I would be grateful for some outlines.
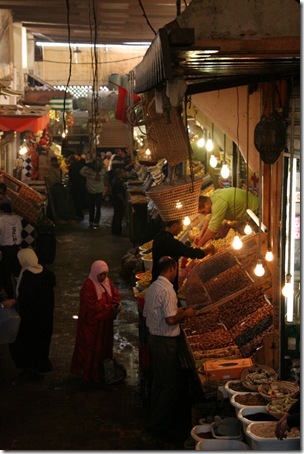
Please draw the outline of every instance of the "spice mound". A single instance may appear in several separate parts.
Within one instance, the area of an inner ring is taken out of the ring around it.
[[[242,405],[253,406],[265,406],[266,404],[265,400],[261,395],[257,394],[246,393],[248,394],[239,395],[235,395],[235,402],[236,402]]]
[[[267,423],[263,422],[265,423],[254,423],[251,427],[251,432],[255,435],[261,438],[277,438],[275,434],[275,430],[276,424],[275,422],[271,422]],[[299,429],[295,428],[292,428],[290,432],[286,432],[287,436],[287,438],[296,438],[300,437],[300,433]]]
[[[233,382],[229,383],[228,387],[234,391],[242,392],[246,392],[248,391],[247,388],[245,388],[241,382]]]

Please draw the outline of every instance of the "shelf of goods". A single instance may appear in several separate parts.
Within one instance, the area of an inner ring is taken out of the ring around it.
[[[0,182],[6,183],[7,189],[7,194],[11,199],[13,203],[14,211],[24,219],[32,224],[37,224],[41,218],[43,213],[43,207],[46,200],[46,197],[25,184],[19,180],[8,174],[2,170],[0,170]]]
[[[265,335],[272,333],[273,315],[273,308],[271,303],[272,289],[272,283],[270,271],[265,263],[265,276],[257,277],[253,272],[258,256],[258,239],[256,234],[245,240],[243,238],[243,248],[239,250],[228,249],[205,258],[195,264],[184,279],[186,283],[180,281],[180,291],[184,283],[187,306],[193,307],[197,317],[186,320],[183,324],[183,329],[188,347],[196,368],[202,368],[203,363],[208,360],[221,358],[230,359],[244,358],[252,356],[263,344],[263,339]]]

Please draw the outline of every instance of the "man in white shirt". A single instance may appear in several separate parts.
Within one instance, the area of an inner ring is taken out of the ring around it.
[[[148,340],[152,358],[153,374],[151,396],[151,419],[149,427],[150,432],[162,438],[170,438],[170,435],[174,436],[174,431],[179,430],[177,426],[181,423],[182,373],[180,359],[180,344],[181,340],[179,323],[186,318],[195,316],[192,308],[178,308],[178,299],[172,283],[177,273],[177,262],[169,256],[164,256],[159,260],[158,265],[160,274],[147,290],[145,296],[144,315],[149,332]]]
[[[11,207],[8,203],[3,203],[0,208],[0,247],[2,254],[2,259],[0,263],[0,284],[3,288],[8,298],[14,298],[15,288],[13,277],[18,277],[20,270],[20,266],[17,258],[17,254],[20,248],[22,240],[22,218],[16,214],[13,214]]]

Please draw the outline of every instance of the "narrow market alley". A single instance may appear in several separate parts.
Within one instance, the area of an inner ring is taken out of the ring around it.
[[[110,230],[112,207],[104,204],[102,210],[101,228],[96,230],[89,229],[87,215],[83,221],[56,226],[56,234],[57,248],[55,262],[46,266],[55,272],[57,283],[55,295],[54,329],[51,346],[50,358],[53,364],[53,371],[45,375],[43,380],[35,382],[18,377],[20,371],[16,369],[10,357],[7,343],[0,346],[0,376],[1,398],[0,433],[0,449],[9,450],[154,450],[183,449],[183,442],[165,443],[152,438],[146,430],[149,413],[140,389],[138,354],[138,322],[137,303],[133,295],[132,286],[121,277],[122,256],[133,247],[127,235],[119,237],[111,235]],[[115,356],[127,369],[127,377],[124,383],[97,388],[87,385],[81,379],[70,374],[70,366],[74,343],[76,327],[76,320],[72,317],[78,313],[79,291],[90,270],[91,263],[99,258],[108,263],[111,278],[121,294],[123,309],[115,322]]]

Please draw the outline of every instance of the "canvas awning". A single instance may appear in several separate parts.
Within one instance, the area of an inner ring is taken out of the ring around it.
[[[0,130],[5,131],[12,131],[23,132],[28,130],[34,132],[45,129],[49,122],[49,110],[51,109],[45,107],[41,108],[29,107],[24,106],[0,105]]]
[[[33,132],[37,132],[38,130],[42,130],[46,128],[49,122],[49,113],[42,117],[23,117],[19,118],[19,117],[0,117],[0,130],[5,131],[14,130],[12,131],[23,132],[28,130]]]

